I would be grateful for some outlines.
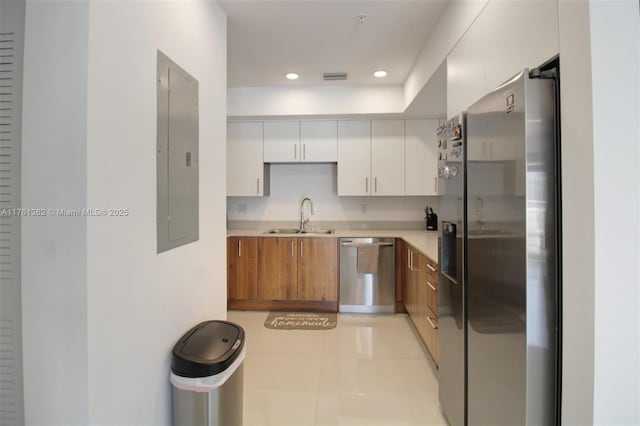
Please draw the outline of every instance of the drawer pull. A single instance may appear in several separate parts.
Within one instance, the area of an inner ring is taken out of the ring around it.
[[[427,264],[427,266],[432,272],[436,272],[436,269],[431,266],[432,265]]]
[[[431,317],[427,317],[427,319],[433,329],[438,329],[438,326],[432,321]]]
[[[437,291],[436,287],[430,282],[428,281],[427,280],[427,284],[434,292]]]

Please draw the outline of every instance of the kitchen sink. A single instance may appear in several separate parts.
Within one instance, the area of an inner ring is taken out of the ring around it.
[[[298,231],[302,234],[333,234],[335,233],[335,229],[311,229],[313,230]]]
[[[295,234],[300,233],[300,229],[286,228],[274,228],[276,229],[271,229],[265,232],[265,234]]]
[[[298,229],[288,228],[276,228],[268,230],[264,234],[316,234],[327,235],[336,233],[334,229],[314,229],[306,230],[302,231]]]

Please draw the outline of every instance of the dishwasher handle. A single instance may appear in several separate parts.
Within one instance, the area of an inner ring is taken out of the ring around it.
[[[361,243],[345,242],[341,242],[340,246],[347,247],[354,247],[365,246],[369,246],[373,245],[381,247],[390,247],[394,246],[394,243]]]

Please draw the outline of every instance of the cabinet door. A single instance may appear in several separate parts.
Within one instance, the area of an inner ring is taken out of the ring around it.
[[[336,162],[338,157],[337,146],[337,121],[316,121],[304,122],[300,122],[301,146],[301,161],[306,162]]]
[[[408,269],[407,267],[408,261],[407,244],[403,240],[398,238],[395,245],[396,255],[396,290],[395,288],[396,296],[396,302],[402,302],[404,305],[407,281],[406,283]]]
[[[259,122],[236,122],[227,124],[227,196],[264,196],[263,124]]]
[[[432,315],[438,316],[439,309],[438,308],[438,292],[439,280],[437,270],[437,265],[427,260],[426,267],[426,271],[427,273],[425,278],[426,292],[426,303]]]
[[[466,109],[486,94],[485,75],[485,52],[488,41],[488,33],[491,29],[486,29],[480,17],[464,34],[447,57],[447,117],[450,118]]]
[[[406,120],[405,125],[405,195],[425,196],[438,195],[438,172],[437,170],[438,138],[436,133],[438,125],[438,119],[427,119],[423,120]]]
[[[411,318],[414,319],[417,315],[417,286],[416,265],[417,253],[412,247],[407,244],[406,270],[406,287],[403,296],[405,307]]]
[[[301,157],[300,148],[300,124],[297,122],[264,122],[264,163],[279,162],[299,162]]]
[[[524,68],[534,68],[551,58],[559,52],[558,19],[557,2],[549,1],[514,2],[497,1],[488,3],[486,7],[473,25],[483,25],[487,30],[487,42],[484,47],[486,54],[486,90],[490,91],[499,86]],[[519,29],[505,38],[504,26],[508,22],[509,27]],[[536,34],[535,38],[530,36]],[[544,27],[544,31],[539,30]]]
[[[371,123],[371,170],[373,195],[404,195],[405,189],[405,124],[404,120],[373,120]]]
[[[337,240],[334,238],[298,238],[299,251],[298,274],[298,300],[321,301],[337,301],[338,269]]]
[[[257,238],[227,238],[228,282],[228,299],[244,300],[257,298],[257,275],[258,271],[257,258]]]
[[[338,121],[338,160],[337,171],[338,195],[346,196],[371,195],[371,183],[370,179],[371,171],[371,122],[368,120],[361,120],[357,121]]]
[[[258,299],[263,300],[297,300],[297,238],[267,237],[258,238]]]

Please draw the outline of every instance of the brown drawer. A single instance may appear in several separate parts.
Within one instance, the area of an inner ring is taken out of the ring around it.
[[[428,276],[425,281],[426,303],[427,308],[431,310],[432,314],[437,318],[439,310],[438,307],[438,281]]]
[[[416,316],[412,317],[415,327],[432,357],[436,365],[438,364],[438,318],[433,315],[427,309],[427,313],[420,316]]]
[[[431,282],[437,282],[439,279],[438,266],[436,263],[425,257],[426,262],[424,266],[428,277]]]
[[[425,317],[426,327],[425,325],[426,341],[426,345],[436,365],[438,365],[439,350],[438,339],[438,318],[432,315],[428,315]]]

